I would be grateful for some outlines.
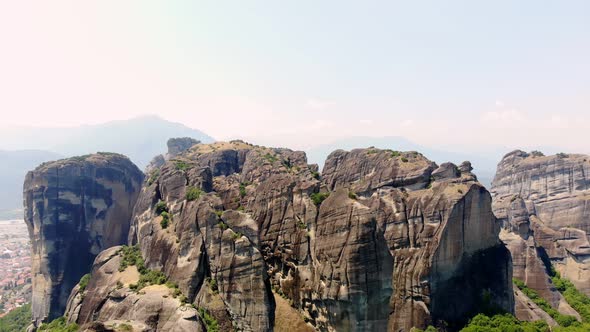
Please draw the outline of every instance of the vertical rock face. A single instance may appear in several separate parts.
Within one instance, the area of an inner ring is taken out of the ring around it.
[[[176,156],[192,147],[192,146],[200,143],[201,142],[190,137],[183,137],[179,138],[170,138],[167,142],[167,146],[168,150],[166,154],[158,155],[151,160],[149,165],[146,168],[146,173],[150,173],[163,166],[166,161]]]
[[[330,330],[373,330],[408,331],[412,328],[445,322],[451,325],[460,325],[467,317],[488,305],[498,306],[510,312],[513,310],[513,298],[510,290],[511,270],[509,253],[498,240],[499,225],[491,212],[491,197],[482,186],[474,181],[475,177],[467,166],[463,172],[455,165],[445,164],[439,168],[420,154],[366,149],[347,152],[338,151],[329,156],[323,175],[325,187],[335,190],[321,206],[315,229],[314,247],[317,263],[315,292],[311,297],[311,317],[318,316],[318,325]]]
[[[143,173],[124,156],[107,153],[100,153],[93,155],[72,158],[43,164],[27,174],[24,185],[25,221],[28,227],[32,245],[32,278],[33,286],[32,307],[33,319],[37,324],[45,320],[50,320],[63,315],[70,292],[83,275],[89,271],[96,256],[106,248],[126,242],[133,208],[143,181]]]
[[[514,277],[522,280],[530,287],[536,290],[554,307],[563,313],[576,315],[552,284],[548,274],[551,266],[560,272],[562,276],[572,281],[576,287],[587,294],[590,294],[590,245],[588,241],[590,226],[590,156],[561,154],[552,156],[545,156],[539,152],[528,153],[518,150],[506,155],[499,164],[495,178],[492,184],[493,206],[494,213],[505,224],[501,237],[511,251],[514,263]]]
[[[273,331],[276,306],[273,293],[288,299],[308,323],[323,331],[409,331],[413,326],[423,328],[429,324],[459,325],[486,306],[514,311],[510,254],[498,239],[500,225],[492,213],[490,195],[475,179],[467,163],[459,167],[449,163],[439,167],[418,153],[371,149],[333,152],[328,159],[321,177],[316,166],[307,164],[305,153],[283,149],[272,149],[235,141],[194,146],[166,163],[145,182],[135,208],[129,239],[130,244],[137,244],[148,268],[164,272],[194,306],[207,311],[223,326],[246,331]],[[70,298],[73,310],[69,319],[83,325],[98,317],[114,321],[114,312],[127,312],[121,306],[136,294],[111,293],[118,299],[103,307],[93,294],[105,289],[115,292],[116,285],[94,287],[102,272],[93,273],[84,297],[75,302],[76,292]],[[172,331],[159,325],[158,331]]]
[[[121,247],[111,247],[97,256],[91,271],[91,277],[86,288],[92,289],[92,293],[76,286],[73,291],[67,305],[66,316],[72,321],[92,321],[93,323],[82,328],[86,331],[162,331],[187,332],[197,332],[206,331],[199,319],[197,311],[193,308],[183,306],[178,297],[173,296],[171,289],[164,285],[152,285],[144,288],[139,292],[130,291],[129,285],[139,281],[140,275],[135,265],[121,271],[120,269],[122,258],[120,254]]]
[[[167,141],[168,153],[169,156],[175,156],[187,150],[197,144],[201,142],[190,137],[181,137],[179,138],[172,138]]]

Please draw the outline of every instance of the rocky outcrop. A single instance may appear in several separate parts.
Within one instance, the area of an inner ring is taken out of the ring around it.
[[[590,171],[590,156],[560,154],[553,156],[545,156],[539,152],[528,153],[518,150],[506,155],[499,164],[492,186],[493,204],[494,213],[503,223],[505,229],[500,236],[511,252],[514,263],[514,276],[535,290],[555,308],[565,314],[577,315],[551,283],[550,274],[551,269],[555,269],[564,277],[572,281],[578,289],[590,295],[590,246],[587,235],[590,230],[590,179],[588,175]]]
[[[32,281],[33,285],[32,306],[33,319],[37,324],[63,315],[70,292],[83,275],[88,272],[96,256],[104,249],[126,242],[133,208],[140,191],[143,175],[126,157],[116,154],[101,153],[93,155],[71,158],[43,164],[33,171],[27,174],[24,185],[25,221],[28,227],[32,245]]]
[[[468,163],[458,167],[450,163],[439,167],[418,153],[371,149],[335,152],[330,155],[321,177],[316,165],[309,165],[303,152],[254,146],[240,141],[194,146],[164,164],[153,178],[145,182],[135,208],[128,242],[140,248],[146,267],[164,273],[186,297],[188,303],[211,314],[220,324],[244,331],[271,331],[275,327],[276,294],[289,301],[312,327],[324,331],[408,331],[413,327],[425,328],[428,324],[457,326],[482,309],[499,307],[509,312],[514,311],[510,254],[498,238],[500,226],[492,212],[490,194],[475,180]],[[75,291],[70,298],[71,320],[83,325],[94,321],[111,321],[122,318],[108,313],[124,309],[101,309],[98,304],[107,291],[116,288],[116,279],[97,283],[94,272],[82,299]],[[172,305],[165,317],[173,317],[178,305]],[[168,331],[159,320],[151,328]],[[107,300],[108,308],[117,306]],[[125,292],[135,301],[136,295]]]
[[[91,276],[86,287],[82,290],[79,285],[74,288],[67,305],[66,316],[72,322],[90,322],[81,327],[86,331],[101,331],[119,328],[120,331],[151,331],[198,332],[206,330],[195,309],[187,305],[183,305],[178,297],[174,297],[174,290],[166,285],[151,285],[136,291],[130,289],[130,285],[137,284],[141,277],[135,265],[120,270],[122,257],[120,253],[121,247],[113,247],[102,252],[96,259],[91,270]]]
[[[170,138],[167,142],[167,153],[158,155],[152,159],[146,168],[146,174],[150,174],[165,164],[165,162],[185,151],[192,147],[192,146],[200,143],[200,141],[190,137],[182,137],[180,138]]]
[[[167,141],[168,156],[172,157],[177,155],[187,150],[193,146],[201,142],[191,137],[181,137],[179,138],[172,138]]]

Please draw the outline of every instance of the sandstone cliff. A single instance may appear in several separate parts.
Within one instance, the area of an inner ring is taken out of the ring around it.
[[[552,268],[556,269],[562,276],[572,281],[577,288],[590,295],[590,245],[587,238],[590,227],[590,157],[585,155],[563,154],[552,156],[545,156],[539,152],[528,153],[518,150],[506,155],[499,164],[495,178],[492,185],[493,207],[494,212],[504,225],[501,237],[511,252],[514,264],[514,277],[523,281],[531,288],[535,290],[555,308],[565,314],[577,316],[576,312],[571,308],[552,284],[549,274]],[[517,311],[517,316],[525,320],[531,314]]]
[[[146,173],[150,173],[163,166],[166,161],[187,150],[194,145],[201,142],[190,137],[181,137],[179,138],[172,138],[168,139],[167,144],[167,153],[158,155],[152,159],[146,168]]]
[[[132,213],[143,179],[143,173],[124,156],[107,153],[100,153],[93,155],[71,158],[43,164],[27,174],[24,185],[25,221],[28,227],[32,245],[32,280],[33,284],[32,307],[33,319],[37,324],[45,320],[50,320],[63,315],[70,292],[84,274],[88,272],[96,256],[104,249],[126,242]]]
[[[454,327],[484,308],[498,307],[510,312],[514,311],[510,254],[499,240],[500,225],[492,213],[490,194],[477,181],[468,162],[461,165],[445,164],[439,167],[418,153],[371,149],[336,151],[329,156],[321,177],[316,165],[309,165],[303,152],[255,146],[239,141],[229,143],[199,144],[171,159],[147,177],[136,205],[128,242],[138,246],[147,269],[162,272],[192,306],[211,315],[220,325],[246,331],[272,331],[276,316],[284,316],[273,295],[286,298],[313,328],[325,331],[408,331],[413,327],[447,323]],[[132,317],[128,308],[142,297],[168,299],[167,293],[134,293],[118,276],[106,272],[108,263],[117,266],[117,255],[109,251],[96,260],[88,288],[81,294],[76,288],[71,296],[68,311],[70,321],[85,325],[95,321],[109,322],[127,319],[146,330],[171,331],[175,329],[167,323],[183,315],[177,312],[178,304],[167,310],[165,315],[154,317],[144,310]],[[204,316],[200,314],[195,320],[204,325]],[[184,317],[177,322],[189,325]]]

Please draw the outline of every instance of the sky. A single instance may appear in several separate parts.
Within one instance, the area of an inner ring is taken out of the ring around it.
[[[0,2],[0,128],[18,125],[45,126],[73,126],[126,119],[151,113],[201,130],[218,139],[242,137],[277,142],[275,146],[305,147],[348,136],[402,136],[423,145],[476,149],[488,146],[558,146],[571,151],[587,149],[590,131],[590,1],[577,1],[304,1],[194,1],[105,0],[97,1],[35,1],[21,0]]]

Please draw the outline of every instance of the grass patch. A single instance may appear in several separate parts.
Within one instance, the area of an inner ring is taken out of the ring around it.
[[[317,171],[313,171],[312,173],[312,177],[317,180],[321,179],[320,178],[320,173]]]
[[[401,160],[402,162],[407,163],[409,161],[406,157],[402,157]]]
[[[320,206],[325,199],[328,198],[329,194],[330,193],[325,192],[321,192],[319,193],[312,193],[310,197],[313,202],[316,206]]]
[[[271,163],[273,163],[277,161],[279,159],[276,156],[269,153],[267,153],[262,157]]]
[[[232,238],[235,242],[236,241],[242,237],[244,235],[240,232],[235,232],[232,234]]]
[[[218,288],[217,280],[213,278],[206,278],[206,281],[211,291],[215,294],[217,294],[219,289]]]
[[[145,267],[145,263],[141,255],[141,251],[137,245],[133,246],[125,246],[118,252],[122,257],[119,269],[119,271],[124,271],[129,266],[136,266],[140,276],[139,281],[135,284],[128,285],[130,289],[137,292],[146,287],[152,285],[165,285],[173,291],[172,293],[174,298],[179,298],[180,302],[183,304],[187,302],[187,297],[183,295],[176,283],[171,282],[163,272],[159,271],[151,270]],[[117,288],[124,286],[118,283]]]
[[[205,324],[207,332],[219,332],[219,325],[217,320],[204,308],[199,308],[198,311],[200,317],[204,324]]]
[[[79,291],[83,293],[88,285],[91,276],[90,274],[86,274],[80,279],[79,284]]]
[[[355,192],[351,191],[349,191],[348,194],[348,196],[350,199],[357,200],[358,197],[357,196]]]
[[[133,327],[129,324],[124,323],[117,325],[117,327],[116,327],[118,331],[126,332],[130,332],[133,331]]]
[[[134,291],[138,291],[148,286],[153,285],[159,285],[166,284],[167,278],[163,272],[146,269],[142,274],[141,272],[139,281],[135,284],[130,284],[129,288]]]
[[[239,188],[239,193],[241,198],[243,198],[245,197],[247,193],[246,188],[248,184],[246,183],[240,183]]]
[[[152,171],[148,179],[148,185],[150,186],[154,183],[156,182],[160,175],[160,171],[161,170],[157,169],[153,171]]]
[[[76,323],[68,324],[65,317],[59,317],[51,322],[42,324],[38,329],[38,331],[59,332],[75,332],[79,330],[79,326]]]
[[[141,252],[138,246],[134,245],[135,246],[124,246],[119,250],[119,254],[122,258],[120,262],[119,271],[121,272],[125,270],[129,266],[136,266],[140,274],[146,269],[144,261],[142,257]]]
[[[203,193],[201,189],[194,187],[188,187],[186,193],[186,197],[187,201],[193,201],[199,199],[202,194]]]
[[[182,161],[178,160],[174,162],[175,164],[176,169],[184,172],[185,171],[189,170],[191,167],[191,165],[184,161]]]
[[[392,158],[395,158],[401,156],[401,152],[399,151],[390,151],[390,154]]]

